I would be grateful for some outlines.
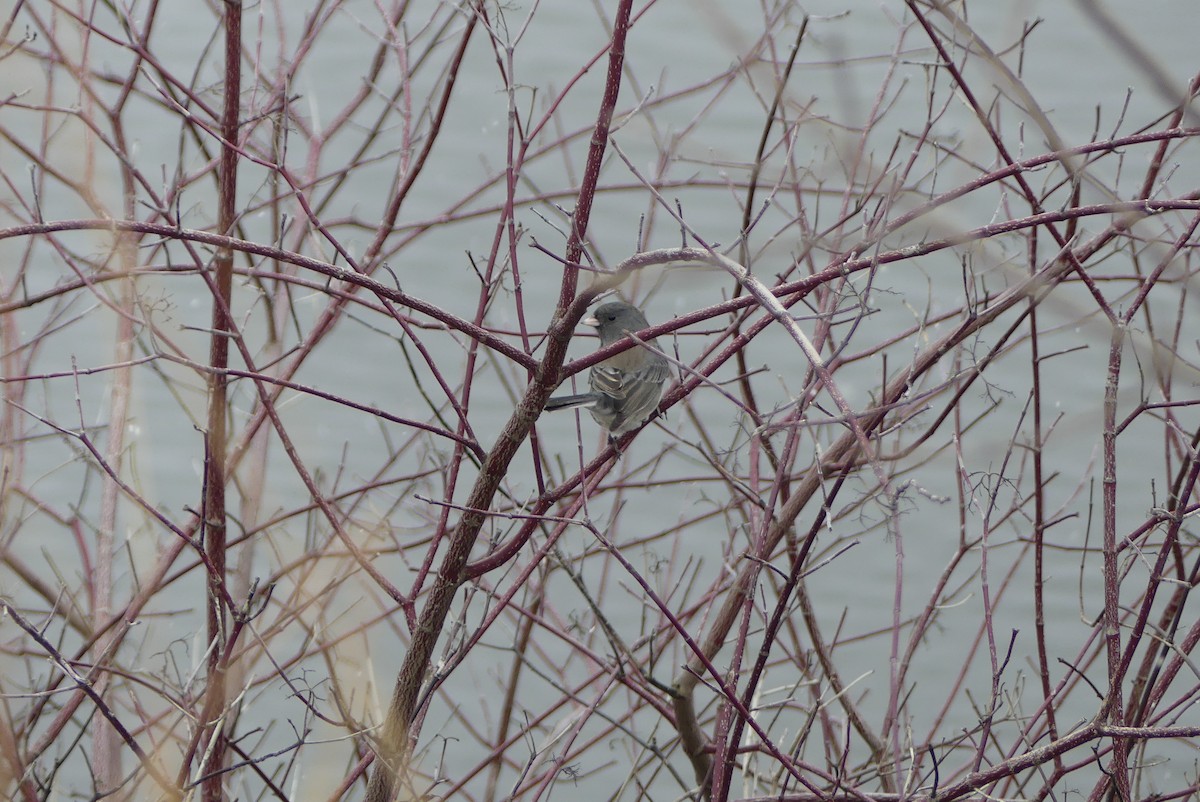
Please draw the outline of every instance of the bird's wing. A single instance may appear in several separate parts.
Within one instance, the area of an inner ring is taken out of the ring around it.
[[[641,354],[631,351],[616,356],[593,367],[589,377],[589,385],[592,390],[609,396],[617,401],[626,400],[633,387],[646,383],[656,390],[661,387],[669,375],[669,364],[660,354],[649,352],[645,354],[646,358],[641,360]],[[631,356],[636,354],[641,362],[635,369],[631,369]]]

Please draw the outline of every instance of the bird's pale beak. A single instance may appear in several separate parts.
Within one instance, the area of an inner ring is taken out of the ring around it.
[[[599,327],[600,322],[594,315],[581,319],[581,323],[594,327]]]

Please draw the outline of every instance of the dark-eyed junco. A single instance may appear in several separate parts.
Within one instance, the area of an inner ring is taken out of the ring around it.
[[[545,406],[546,411],[586,406],[595,420],[608,431],[610,441],[640,426],[655,411],[669,373],[668,362],[657,350],[655,340],[651,339],[601,362],[591,368],[589,376],[590,392],[549,398]],[[621,301],[613,301],[600,305],[591,316],[581,322],[597,327],[602,347],[618,342],[631,332],[635,333],[650,326],[640,309]]]

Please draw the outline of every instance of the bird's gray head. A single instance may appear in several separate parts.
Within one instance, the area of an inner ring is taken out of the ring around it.
[[[623,301],[612,301],[598,306],[592,315],[582,322],[597,328],[602,344],[607,345],[618,341],[630,332],[635,332],[650,327],[643,313],[635,307]]]

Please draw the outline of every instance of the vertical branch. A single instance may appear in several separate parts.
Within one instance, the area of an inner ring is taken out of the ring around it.
[[[1049,738],[1055,741],[1058,737],[1057,714],[1052,702],[1053,696],[1050,673],[1050,659],[1046,641],[1045,623],[1046,603],[1044,589],[1045,578],[1046,484],[1043,455],[1043,436],[1040,339],[1036,300],[1031,297],[1029,305],[1031,392],[1033,431],[1033,449],[1032,454],[1034,506],[1033,534],[1034,538],[1034,575],[1033,579],[1034,627],[1037,656],[1037,666]],[[1029,240],[1030,271],[1036,271],[1037,235],[1036,228]],[[1055,756],[1055,770],[1061,772],[1063,768],[1061,756]]]
[[[202,797],[207,802],[218,802],[223,798],[222,787],[226,743],[222,732],[226,700],[225,677],[225,639],[227,620],[223,602],[226,564],[226,475],[227,368],[232,327],[231,306],[233,255],[232,249],[221,247],[214,260],[215,276],[210,353],[211,372],[208,377],[209,400],[207,420],[204,501],[203,506],[204,546],[211,565],[207,598],[208,682],[202,727],[215,731],[209,736],[213,747],[206,763]],[[241,53],[241,0],[225,0],[225,94],[221,125],[222,142],[218,176],[218,231],[229,234],[236,221],[236,185]]]
[[[97,634],[94,648],[95,662],[99,667],[111,661],[121,640],[117,631],[106,629],[113,614],[112,564],[120,489],[117,479],[121,474],[132,391],[135,317],[137,290],[135,275],[138,257],[138,236],[129,230],[116,233],[115,256],[118,269],[124,278],[119,282],[115,304],[118,311],[113,362],[119,366],[113,373],[107,444],[105,458],[113,473],[105,477],[101,503],[101,522],[98,535],[96,570],[94,584],[96,591],[93,625]],[[93,744],[98,788],[106,790],[117,787],[121,780],[119,740],[113,727],[99,727],[95,730]],[[109,112],[116,152],[127,155],[131,152],[126,134],[124,115],[144,60],[139,56],[130,67],[118,98]],[[122,200],[121,217],[128,220],[136,219],[137,176],[130,160],[121,160]],[[99,679],[96,690],[102,694],[108,674],[97,672]],[[153,25],[153,12],[144,21],[147,33]],[[130,21],[129,30],[134,33],[136,27]]]
[[[1117,323],[1112,330],[1104,397],[1102,502],[1103,506],[1103,638],[1107,667],[1108,688],[1104,703],[1103,718],[1116,726],[1123,725],[1123,676],[1121,671],[1120,604],[1120,577],[1118,559],[1116,508],[1117,494],[1117,457],[1116,453],[1118,388],[1125,334],[1124,323]],[[1130,802],[1127,768],[1129,741],[1123,738],[1114,738],[1112,756],[1104,780],[1098,783],[1089,798],[1093,802],[1097,802],[1105,789],[1114,783],[1118,802]]]
[[[133,273],[137,261],[136,235],[127,231],[114,231],[112,260],[118,273],[123,276],[117,283],[112,302],[116,311],[113,360],[118,367],[113,373],[110,388],[105,460],[113,472],[105,477],[101,493],[99,525],[97,531],[95,571],[93,575],[92,630],[100,633],[93,647],[93,662],[98,666],[107,663],[119,642],[114,632],[103,630],[113,614],[113,560],[116,549],[116,532],[120,487],[116,477],[121,474],[131,395],[132,371],[128,364],[133,355],[135,287]],[[92,733],[93,760],[97,789],[105,791],[117,788],[121,781],[120,746],[116,731],[110,726],[96,726]],[[122,168],[122,207],[119,215],[127,219],[134,218],[135,190],[130,169],[126,163]],[[102,697],[108,697],[109,677],[108,672],[97,672],[95,690]],[[124,132],[119,119],[114,115],[115,139],[120,149],[125,152]],[[85,96],[85,108],[94,108],[95,100],[89,94]]]
[[[114,363],[119,367],[113,371],[110,393],[105,461],[118,476],[122,469],[133,377],[130,362],[133,357],[135,288],[134,270],[136,266],[136,236],[129,232],[115,233],[115,258],[118,269],[124,276],[118,284],[114,303],[119,310],[114,337]],[[92,622],[95,632],[107,626],[113,613],[113,559],[116,549],[115,535],[120,487],[114,476],[106,476],[102,489],[100,523],[97,534]],[[105,790],[115,788],[121,781],[117,738],[110,727],[101,726],[92,731],[98,787]],[[94,661],[98,665],[108,662],[110,650],[118,645],[114,632],[108,631],[98,637],[94,649]],[[103,695],[108,684],[107,673],[99,673],[96,690]]]
[[[596,122],[594,126],[583,177],[572,219],[572,226],[566,247],[565,260],[568,264],[576,264],[582,261],[586,231],[607,143],[612,119],[620,89],[626,42],[632,3],[628,0],[621,0],[614,21],[604,93]],[[577,284],[577,270],[565,270],[561,287],[558,308],[565,309],[573,300]]]

